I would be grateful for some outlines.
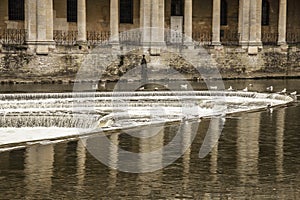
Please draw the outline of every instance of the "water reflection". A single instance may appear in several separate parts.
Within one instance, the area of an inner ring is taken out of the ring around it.
[[[279,182],[283,180],[283,175],[284,173],[283,168],[283,164],[284,148],[283,150],[284,141],[285,117],[285,110],[287,109],[281,109],[277,111],[276,116],[276,150],[275,154],[277,158],[276,161],[277,177],[277,181]]]
[[[258,112],[256,113],[252,113],[242,118],[238,121],[237,135],[237,170],[240,177],[240,181],[244,183],[248,182],[253,184],[253,185],[257,184],[258,165],[259,147],[260,120],[260,113]]]
[[[42,146],[33,146],[26,149],[25,167],[24,171],[26,175],[25,179],[27,196],[33,196],[37,194],[49,194],[51,190],[52,184],[53,169],[54,157],[54,149],[53,145],[44,145]]]
[[[82,138],[82,139],[78,141],[76,152],[77,152],[77,172],[76,174],[78,181],[77,185],[80,190],[84,188],[85,172],[86,153],[86,138]]]
[[[163,165],[167,158],[166,152],[157,153],[153,160],[149,160],[147,156],[140,155],[136,165],[120,159],[124,152],[118,150],[111,145],[103,143],[95,137],[85,138],[78,141],[67,141],[55,144],[33,145],[23,149],[0,153],[0,199],[142,199],[298,199],[300,195],[300,167],[299,146],[300,137],[299,132],[300,126],[298,116],[300,116],[300,108],[299,103],[297,105],[274,109],[273,113],[262,111],[250,113],[242,113],[227,117],[225,122],[223,118],[203,119],[198,126],[197,122],[185,122],[181,128],[177,124],[167,125],[163,127],[144,127],[138,130],[116,132],[107,136],[112,143],[120,146],[125,150],[132,152],[149,152],[169,144],[179,130],[184,132],[179,138],[179,146],[173,146],[172,151],[184,154],[172,164],[156,172],[136,174],[121,172],[106,166],[97,160],[84,146],[92,147],[96,145],[97,149],[107,155],[107,162],[115,168],[125,164],[142,169],[146,169],[153,165]],[[206,138],[209,144],[215,144],[206,157],[199,159],[199,150]],[[218,141],[217,134],[206,134],[210,122],[217,128],[222,127],[222,133]],[[283,87],[287,84],[291,90],[295,90],[298,86],[289,82],[279,81],[276,88]],[[277,81],[265,83],[260,83],[253,86],[262,89],[269,85],[275,85]],[[141,137],[156,132],[151,138]],[[194,131],[198,134],[193,138]],[[241,85],[242,89],[247,85]],[[192,142],[192,146],[187,145]],[[227,83],[236,87],[231,83]]]

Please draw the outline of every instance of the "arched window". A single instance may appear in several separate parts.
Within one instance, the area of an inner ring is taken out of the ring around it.
[[[25,16],[24,18],[24,0],[9,0],[8,5],[9,16],[9,20],[24,20]]]
[[[128,23],[133,24],[133,0],[120,0],[120,23]]]
[[[67,0],[67,22],[77,22],[77,0]]]
[[[183,10],[184,5],[183,0],[172,0],[171,3],[171,16],[183,16],[184,8]]]
[[[268,26],[269,24],[269,20],[270,6],[268,0],[263,0],[262,3],[262,25],[264,26]]]
[[[221,0],[221,24],[222,26],[227,25],[227,1],[225,0]]]

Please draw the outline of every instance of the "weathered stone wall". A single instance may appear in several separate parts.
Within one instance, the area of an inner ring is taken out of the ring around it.
[[[248,55],[248,52],[239,47],[225,47],[222,49],[206,48],[209,54],[211,59],[216,62],[220,72],[224,78],[247,78],[270,77],[300,77],[300,47],[290,47],[287,51],[283,51],[278,47],[269,47],[262,50],[256,55]],[[31,54],[27,53],[25,49],[9,49],[0,53],[0,81],[4,82],[13,81],[22,82],[26,81],[47,82],[57,81],[61,80],[66,81],[73,81],[79,68],[84,60],[89,54],[76,48],[72,49],[68,48],[59,52],[53,52],[46,56]],[[159,74],[160,68],[170,67],[181,73],[187,78],[191,79],[199,77],[199,75],[189,62],[185,61],[179,55],[162,52],[161,57],[147,55],[148,66],[150,71],[155,71]],[[122,76],[132,69],[139,65],[142,58],[142,52],[131,52],[121,59],[122,55],[116,55],[112,58],[115,61],[108,65],[105,72],[101,78],[111,80],[117,80],[118,76]],[[92,74],[98,70],[98,66],[94,65],[88,72]],[[200,59],[204,59],[195,55],[195,60]],[[156,67],[157,60],[160,60],[160,65]],[[209,70],[211,66],[207,63],[207,69]]]

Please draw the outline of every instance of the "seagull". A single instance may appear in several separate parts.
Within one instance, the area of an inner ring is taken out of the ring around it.
[[[183,89],[187,90],[188,86],[187,84],[182,84],[181,83],[180,88]]]
[[[155,87],[154,90],[157,91],[159,90],[158,87]]]
[[[219,89],[218,88],[217,86],[210,86],[210,89],[215,90]]]
[[[231,85],[228,89],[228,91],[233,91],[233,89]]]
[[[103,88],[107,87],[106,86],[106,82],[104,82],[99,85]]]
[[[249,87],[253,87],[253,83],[252,85],[250,82]]]
[[[285,92],[287,91],[285,87],[281,92],[278,93],[280,94],[282,94],[287,93]]]
[[[92,84],[92,88],[93,90],[97,90],[98,88],[98,84],[96,83],[94,84]]]
[[[270,86],[266,88],[266,90],[272,92],[273,90],[273,86]]]
[[[145,87],[142,87],[138,89],[141,91],[145,90]]]
[[[290,95],[295,96],[297,95],[297,91],[293,91],[295,92],[290,93]]]
[[[243,89],[244,92],[248,92],[248,87],[247,87]]]

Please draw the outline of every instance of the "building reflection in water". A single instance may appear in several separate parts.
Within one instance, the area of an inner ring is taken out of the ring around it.
[[[258,173],[259,151],[259,141],[260,125],[261,115],[260,111],[255,113],[251,113],[246,115],[246,114],[241,117],[238,122],[237,135],[237,171],[239,175],[239,179],[242,184],[239,188],[239,192],[243,193],[251,191],[251,186],[249,189],[249,185],[256,187],[258,180]]]
[[[165,130],[164,126],[160,126],[156,127],[148,127],[140,131],[139,149],[139,155],[138,170],[142,172],[151,170],[151,166],[156,168],[160,166],[163,167],[163,152],[159,150],[164,146],[164,130]],[[154,197],[156,192],[160,188],[162,180],[162,172],[163,171],[159,170],[154,172],[148,173],[139,173],[137,179],[139,183],[138,190],[138,194],[142,196],[149,196]],[[148,134],[152,137],[147,137]]]
[[[140,172],[151,171],[152,167],[158,168],[162,168],[163,166],[163,152],[160,150],[163,148],[164,144],[164,126],[152,127],[152,126],[144,129],[140,131],[139,148],[139,158],[138,165],[139,169],[138,169]]]
[[[183,167],[182,180],[182,186],[184,191],[188,189],[189,179],[190,166],[191,146],[190,146],[192,142],[192,132],[196,130],[193,130],[193,123],[185,123],[183,126],[182,143],[182,155],[183,153],[182,160]]]
[[[108,162],[110,167],[109,168],[109,186],[108,184],[109,189],[114,189],[116,186],[117,182],[118,170],[117,171],[118,165],[118,149],[113,146],[113,145],[118,146],[119,144],[119,137],[120,133],[115,133],[110,136],[110,140],[112,143],[112,144],[109,148],[109,160]]]
[[[77,178],[78,180],[77,185],[79,189],[82,189],[84,184],[85,176],[86,158],[86,138],[81,138],[78,142],[76,151],[77,155]]]
[[[277,179],[278,182],[282,181],[284,172],[283,168],[284,150],[284,139],[285,121],[285,110],[287,109],[278,109],[276,113],[276,145],[275,149],[276,161]]]
[[[211,128],[209,133],[204,133],[207,129],[207,125],[200,128],[192,149],[190,145],[193,141],[194,133],[198,131],[199,124],[192,122],[182,122],[180,129],[178,125],[151,127],[145,127],[131,131],[138,135],[120,133],[111,133],[105,136],[111,141],[109,145],[99,138],[91,137],[75,141],[64,142],[55,144],[37,145],[28,146],[27,149],[1,153],[0,168],[1,176],[8,177],[0,184],[4,189],[8,180],[14,179],[15,183],[20,185],[16,190],[23,196],[33,198],[38,197],[42,198],[53,197],[61,198],[65,197],[70,198],[74,195],[85,197],[84,191],[89,191],[89,194],[101,197],[118,197],[126,195],[143,199],[150,197],[154,199],[163,197],[190,198],[197,192],[197,197],[205,199],[221,199],[222,196],[245,197],[271,196],[283,199],[296,197],[298,193],[296,178],[289,182],[295,170],[293,167],[298,165],[283,162],[291,158],[289,154],[296,154],[296,148],[297,142],[288,143],[288,117],[289,109],[275,109],[272,115],[266,112],[242,113],[238,119],[211,118],[210,123]],[[142,171],[147,171],[153,166],[163,166],[169,158],[167,152],[156,151],[168,144],[180,130],[181,132],[177,145],[172,146],[171,156],[178,152],[183,155],[172,164],[162,169],[149,173],[132,174],[116,170],[123,164],[127,163],[122,158],[122,152],[114,146],[121,146],[125,150],[139,154],[137,162],[127,164]],[[112,167],[107,167],[89,153],[86,145],[95,148],[103,154],[107,155],[107,162]],[[202,159],[198,159],[199,145],[205,136],[204,143],[211,147],[208,156]],[[12,190],[1,192],[7,196],[17,192]],[[225,123],[226,123],[222,140],[218,141]],[[155,152],[153,156],[149,157],[146,153]],[[289,139],[295,141],[298,137]],[[24,171],[24,175],[20,176]]]
[[[286,174],[283,167],[284,163],[284,144],[285,132],[286,126],[285,128],[286,112],[286,108],[282,108],[284,109],[278,109],[276,113],[276,144],[275,148],[276,162],[276,170],[277,172],[276,177],[276,181],[280,184],[282,184],[283,189],[285,185],[281,183],[285,182],[284,181],[284,175]],[[295,198],[297,195],[299,197],[294,190],[292,186],[289,190],[278,190],[277,195],[278,199],[297,199]]]
[[[52,144],[47,145],[37,145],[31,146],[26,149],[25,168],[24,172],[26,176],[25,179],[27,192],[27,196],[41,195],[46,193],[50,193],[52,185],[53,168],[54,158],[54,149]]]

